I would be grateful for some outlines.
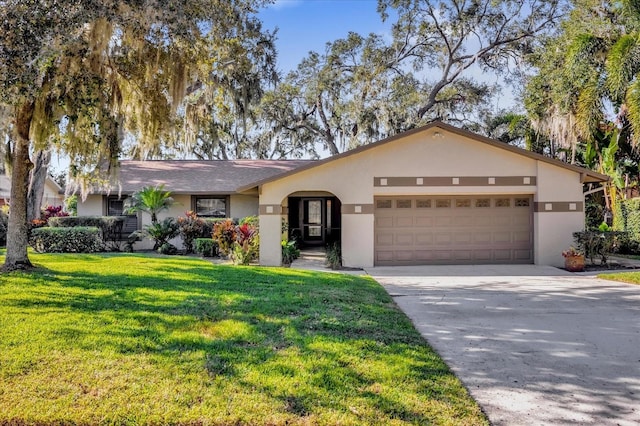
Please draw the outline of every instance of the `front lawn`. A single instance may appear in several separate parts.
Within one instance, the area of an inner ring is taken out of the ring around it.
[[[618,273],[608,273],[598,274],[598,278],[629,283],[634,284],[640,284],[640,272],[622,272]]]
[[[369,278],[272,268],[216,266],[194,258],[113,254],[109,255],[32,255],[32,259],[40,268],[29,274],[0,274],[0,424],[333,424],[488,424],[481,411],[446,365],[427,345],[381,287]]]

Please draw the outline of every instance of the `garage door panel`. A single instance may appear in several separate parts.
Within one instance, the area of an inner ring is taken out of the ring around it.
[[[474,243],[479,244],[490,244],[492,240],[492,236],[491,232],[477,232],[472,234]]]
[[[393,228],[393,217],[381,217],[377,216],[375,220],[376,228],[378,229],[389,228]]]
[[[405,246],[409,245],[412,246],[414,242],[414,235],[410,233],[404,233],[400,234],[396,234],[395,241],[395,245]]]
[[[530,243],[531,241],[531,233],[527,230],[525,231],[517,231],[513,233],[513,241],[517,243]]]
[[[410,227],[414,226],[414,219],[411,215],[411,217],[397,217],[396,220],[396,226],[401,227]]]
[[[459,244],[468,245],[472,243],[473,241],[473,235],[472,233],[462,232],[456,232],[454,235],[454,243]]]
[[[450,233],[436,233],[435,236],[435,242],[434,240],[435,245],[439,246],[440,245],[450,245],[452,241],[452,234]]]
[[[501,231],[503,232],[494,232],[493,235],[493,242],[496,243],[507,243],[511,242],[511,232],[505,231]]]
[[[435,226],[440,227],[448,227],[453,225],[452,218],[449,216],[437,216],[435,219]]]
[[[515,260],[526,261],[527,261],[532,258],[532,251],[530,250],[514,250],[514,256]]]
[[[376,237],[376,242],[378,246],[379,247],[383,247],[387,246],[389,247],[393,247],[393,242],[394,234],[391,233],[387,234],[382,234],[378,233]]]
[[[381,265],[492,263],[533,263],[532,218],[532,197],[527,195],[489,196],[463,198],[442,196],[398,197],[387,197],[375,200],[376,264]]]
[[[415,236],[415,241],[416,245],[421,246],[427,245],[428,246],[432,245],[434,240],[433,238],[433,234],[431,233],[416,233]]]
[[[415,225],[418,227],[429,227],[429,228],[434,226],[434,218],[432,217],[418,216],[416,217],[415,218]],[[421,213],[425,213],[423,212],[419,212],[418,210],[417,214]]]

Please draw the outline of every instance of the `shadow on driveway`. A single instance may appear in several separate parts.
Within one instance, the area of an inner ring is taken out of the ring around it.
[[[428,341],[440,354],[461,379],[495,425],[564,424],[599,425],[640,425],[640,286],[630,285],[574,275],[555,268],[527,266],[401,267],[370,268],[367,272],[383,285]]]

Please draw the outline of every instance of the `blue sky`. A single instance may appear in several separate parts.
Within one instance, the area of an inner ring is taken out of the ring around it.
[[[276,43],[278,51],[278,65],[280,70],[286,72],[295,68],[300,61],[312,50],[318,52],[323,52],[327,43],[346,36],[351,31],[366,35],[372,32],[380,34],[388,33],[391,25],[390,21],[383,23],[377,11],[377,0],[277,0],[275,3],[262,10],[258,16],[263,22],[264,28],[271,30],[278,28],[278,39]]]

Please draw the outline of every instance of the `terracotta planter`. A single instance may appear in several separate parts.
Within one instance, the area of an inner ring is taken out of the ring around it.
[[[565,257],[565,269],[570,272],[580,272],[584,271],[585,267],[585,259],[583,255],[578,255],[572,256]]]

